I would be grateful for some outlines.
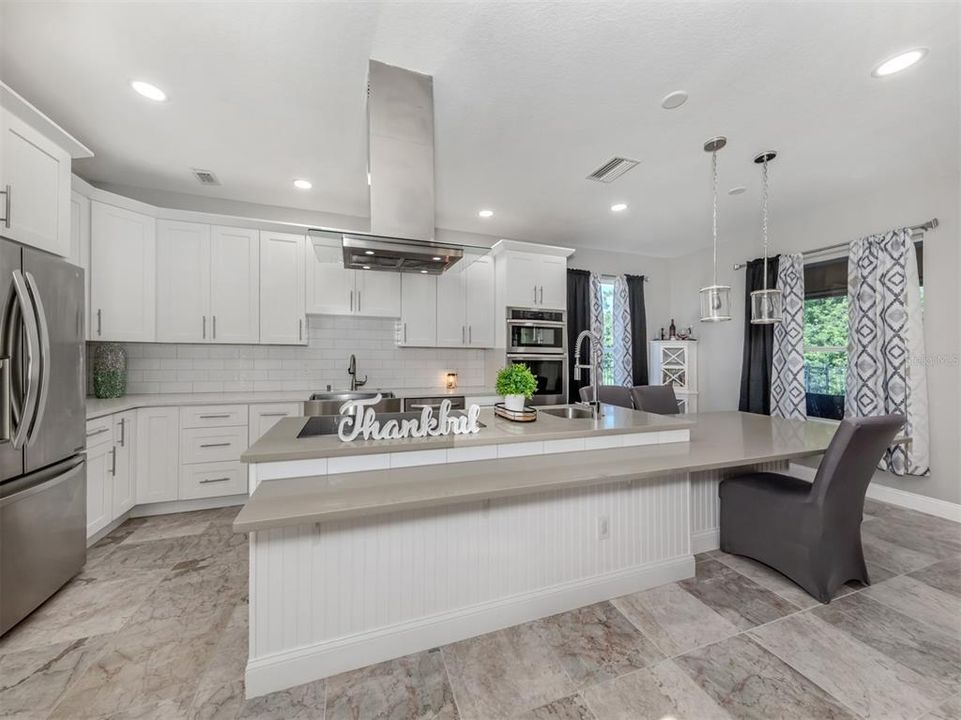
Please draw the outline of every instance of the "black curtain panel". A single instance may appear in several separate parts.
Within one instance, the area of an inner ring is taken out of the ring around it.
[[[632,379],[635,386],[648,384],[648,364],[646,326],[646,315],[644,293],[644,276],[625,275],[629,298],[628,298],[631,321],[632,343]]]
[[[590,272],[585,270],[567,269],[567,317],[568,367],[573,368],[573,350],[576,339],[580,332],[590,329]],[[573,372],[569,370],[568,387],[568,402],[574,402],[579,400],[579,389],[589,384],[589,373],[584,373],[581,381],[576,381],[573,376]]]
[[[739,407],[739,411],[770,415],[770,392],[773,349],[773,325],[751,325],[751,291],[763,289],[763,259],[756,259],[747,263],[745,289],[745,323]],[[767,288],[775,288],[778,269],[778,256],[768,259]]]

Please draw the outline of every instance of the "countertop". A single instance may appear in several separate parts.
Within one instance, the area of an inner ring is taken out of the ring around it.
[[[691,427],[691,442],[490,460],[268,481],[260,483],[234,522],[234,530],[242,532],[361,517],[489,499],[525,495],[545,491],[661,476],[677,472],[691,472],[797,458],[825,451],[837,427],[824,423],[797,421],[731,411],[684,416]]]
[[[90,420],[107,415],[143,407],[166,407],[173,406],[274,403],[306,401],[313,392],[322,392],[323,388],[311,391],[242,392],[206,393],[179,393],[135,394],[113,399],[86,398],[86,419]],[[473,386],[466,386],[451,390],[419,387],[411,388],[387,389],[399,397],[438,396],[446,395],[472,397],[492,397],[498,395],[493,387]],[[380,389],[364,387],[361,391],[376,391]]]
[[[528,423],[515,423],[496,417],[492,408],[483,408],[478,420],[485,425],[478,433],[434,437],[342,442],[336,434],[298,438],[297,436],[307,421],[305,417],[281,419],[263,436],[241,455],[241,462],[256,463],[349,456],[382,453],[456,448],[463,447],[576,438],[599,434],[619,434],[679,430],[691,427],[688,416],[666,416],[640,412],[605,404],[603,414],[597,422],[591,419],[565,419],[539,412],[537,421]]]

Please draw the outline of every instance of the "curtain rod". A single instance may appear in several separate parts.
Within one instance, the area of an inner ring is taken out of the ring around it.
[[[606,273],[599,273],[599,277],[613,279],[619,276],[607,273]],[[643,275],[643,282],[647,283],[650,282],[650,276],[646,275]],[[579,268],[569,268],[572,269],[581,269]],[[592,272],[588,270],[587,272]]]
[[[939,220],[936,218],[931,218],[933,219],[921,224],[908,227],[913,232],[919,232],[936,229],[939,225]],[[832,245],[816,248],[811,250],[803,251],[801,255],[808,255],[848,247],[849,243],[840,243]],[[733,269],[736,270],[747,267],[747,262],[733,264]]]

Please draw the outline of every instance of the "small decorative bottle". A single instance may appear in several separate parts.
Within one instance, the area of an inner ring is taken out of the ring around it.
[[[659,339],[662,341],[666,339],[665,336],[665,331],[663,327],[660,328]]]
[[[676,331],[676,326],[674,321],[672,318],[669,328],[669,340],[677,340]]]
[[[94,395],[98,398],[114,398],[121,397],[126,393],[127,377],[127,355],[125,347],[118,343],[98,343],[95,350],[93,364],[93,375]]]

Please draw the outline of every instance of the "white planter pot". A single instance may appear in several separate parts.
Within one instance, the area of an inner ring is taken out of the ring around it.
[[[526,397],[521,394],[504,395],[504,401],[506,409],[513,411],[524,411]]]

